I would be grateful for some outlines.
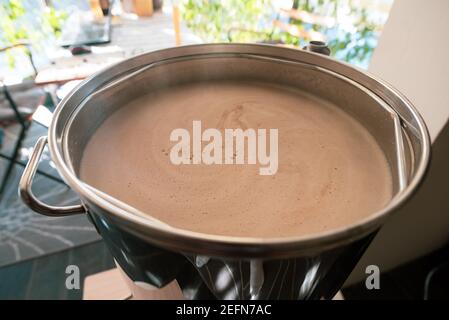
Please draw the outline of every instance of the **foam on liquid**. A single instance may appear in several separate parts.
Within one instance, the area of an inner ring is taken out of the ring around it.
[[[80,172],[81,180],[138,209],[175,227],[211,234],[256,237],[277,237],[306,235],[345,226],[370,215],[387,204],[392,196],[392,177],[386,158],[374,139],[362,125],[336,107],[309,97],[295,90],[261,83],[243,82],[212,82],[179,86],[153,92],[133,101],[119,109],[104,122],[91,138],[84,152]],[[261,176],[258,171],[259,165],[172,165],[169,155],[170,149],[175,143],[169,140],[171,130],[178,128],[192,129],[192,120],[201,120],[203,129],[248,128],[277,128],[279,132],[279,169],[274,176]]]

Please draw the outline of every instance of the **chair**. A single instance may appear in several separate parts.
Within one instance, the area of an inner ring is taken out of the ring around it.
[[[20,131],[17,140],[14,145],[12,155],[8,155],[0,153],[0,157],[10,162],[8,164],[0,185],[0,200],[3,195],[6,186],[15,164],[19,165],[24,167],[27,164],[17,159],[23,141],[32,122],[32,116],[34,112],[33,108],[29,108],[18,106],[8,88],[0,78],[1,90],[4,96],[5,101],[9,108],[0,108],[0,122],[14,122],[20,125]],[[14,48],[21,47],[29,48],[29,43],[21,42],[8,47],[0,48],[0,53],[3,53]],[[65,184],[61,179],[38,169],[38,173],[52,180]],[[34,78],[37,74],[37,70],[33,60],[31,51],[28,49],[26,53],[34,72]],[[38,100],[35,105],[39,105]]]

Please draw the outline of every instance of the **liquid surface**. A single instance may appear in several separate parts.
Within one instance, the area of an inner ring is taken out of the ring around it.
[[[278,237],[307,235],[344,226],[366,217],[387,204],[393,194],[391,173],[384,155],[372,136],[360,124],[336,107],[311,98],[297,91],[259,83],[239,82],[213,82],[181,86],[151,93],[131,102],[111,115],[99,128],[88,143],[83,156],[80,172],[81,179],[96,188],[172,226],[204,233],[223,235],[257,237]],[[170,150],[176,143],[169,140],[172,129],[184,128],[192,132],[192,120],[202,120],[202,130],[209,128],[278,129],[279,166],[276,175],[259,176],[259,165],[173,165],[170,159]]]

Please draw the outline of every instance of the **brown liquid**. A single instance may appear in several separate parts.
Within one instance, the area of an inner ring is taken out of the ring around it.
[[[295,90],[248,82],[215,82],[181,86],[151,93],[134,101],[117,111],[104,122],[89,141],[82,160],[80,176],[85,182],[110,195],[172,226],[205,233],[238,236],[269,237],[297,236],[324,231],[354,223],[386,205],[392,196],[392,182],[391,173],[384,155],[372,136],[360,124],[336,107],[308,97]],[[173,165],[169,158],[170,148],[177,143],[169,140],[171,130],[184,127],[191,132],[193,120],[201,120],[203,129],[245,128],[279,128],[279,169],[272,177],[259,175],[259,165]]]

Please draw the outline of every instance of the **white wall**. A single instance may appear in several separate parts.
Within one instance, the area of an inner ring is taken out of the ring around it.
[[[381,36],[379,45],[374,54],[370,67],[370,72],[385,80],[404,93],[419,110],[427,124],[432,138],[432,160],[429,173],[419,191],[410,202],[388,221],[379,233],[356,268],[348,281],[350,283],[363,278],[365,267],[370,264],[378,265],[382,272],[391,269],[437,249],[449,242],[449,127],[448,123],[449,113],[449,0],[395,0],[389,19]]]

